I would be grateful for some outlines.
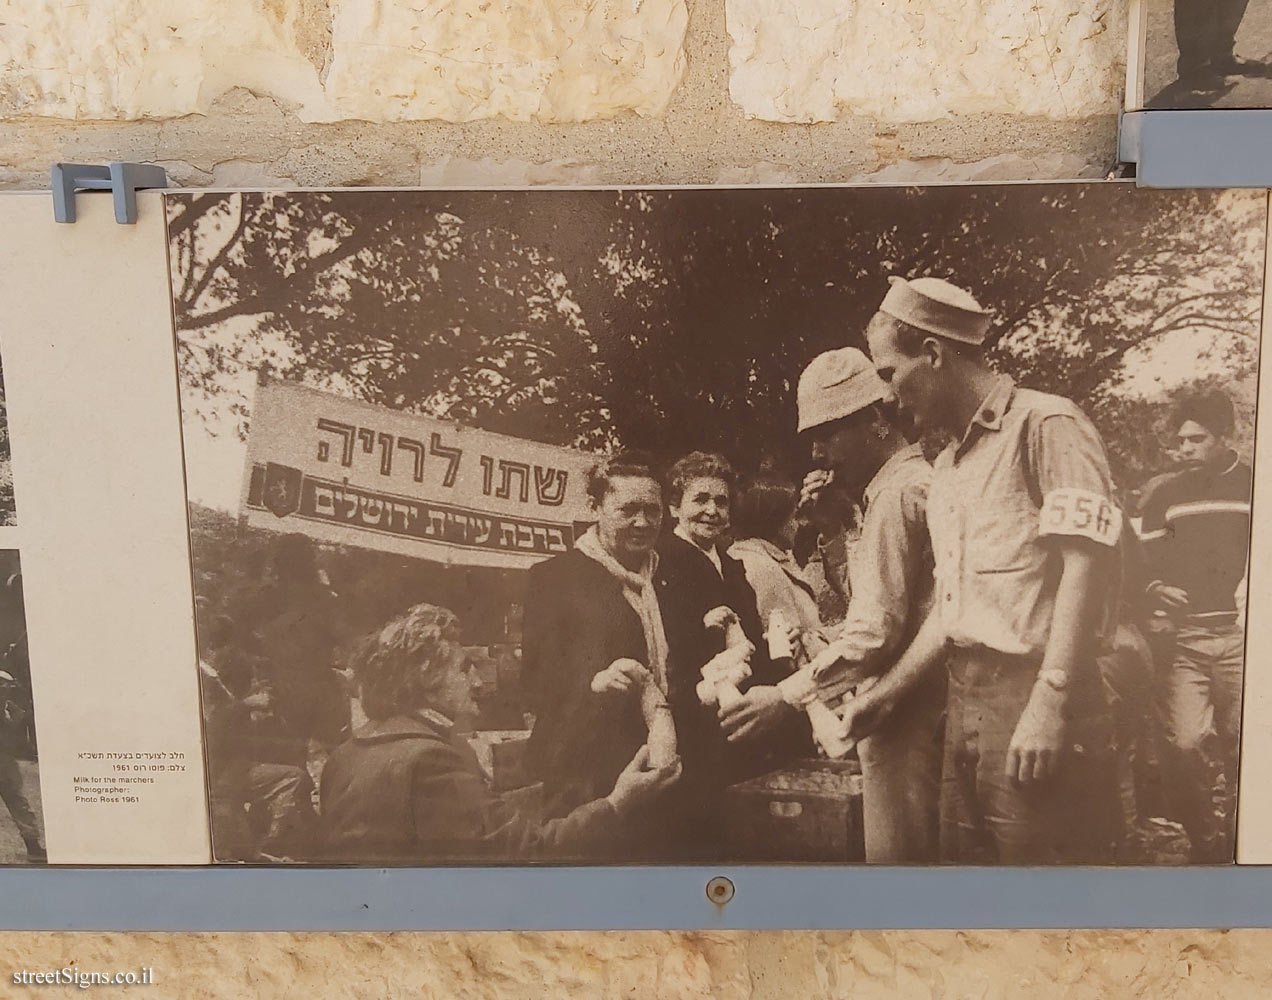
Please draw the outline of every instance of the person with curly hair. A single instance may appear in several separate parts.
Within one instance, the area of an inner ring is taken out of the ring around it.
[[[552,858],[558,860],[588,858],[620,836],[624,821],[642,809],[678,778],[678,764],[649,768],[647,749],[640,746],[603,794],[577,807],[564,816],[541,824],[517,812],[491,790],[474,752],[457,733],[456,721],[476,714],[477,674],[461,641],[460,620],[446,608],[419,603],[363,641],[352,660],[362,706],[369,721],[330,755],[320,782],[320,809],[326,861],[425,864]]]

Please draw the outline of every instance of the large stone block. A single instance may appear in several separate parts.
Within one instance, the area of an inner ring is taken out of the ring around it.
[[[0,117],[34,116],[73,119],[162,119],[205,111],[216,97],[234,87],[265,93],[290,104],[322,106],[324,99],[313,59],[321,60],[325,40],[314,37],[315,7],[320,0],[39,0],[0,0]]]
[[[340,0],[333,25],[333,58],[326,87],[340,117],[382,121],[432,119],[459,122],[501,116],[516,121],[577,122],[632,111],[646,116],[662,113],[685,70],[682,45],[689,15],[683,0],[419,0],[411,5],[394,0]]]
[[[1068,119],[1115,113],[1124,83],[1126,12],[1123,0],[877,0],[725,0],[730,39],[730,95],[749,117],[781,122],[830,122],[859,113],[892,122],[921,122],[958,114],[1013,114]]]
[[[235,87],[274,99],[308,122],[439,120],[461,122],[502,116],[513,121],[573,122],[610,117],[628,111],[651,116],[664,110],[685,70],[683,42],[689,15],[683,0],[369,0],[9,0],[0,0],[0,118],[43,117],[85,120],[165,119],[206,112],[216,99]]]

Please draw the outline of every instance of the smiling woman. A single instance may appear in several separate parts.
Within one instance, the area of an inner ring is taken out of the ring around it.
[[[677,526],[659,544],[658,586],[666,615],[669,662],[668,692],[685,770],[666,823],[673,840],[669,855],[676,860],[704,863],[720,860],[727,854],[723,796],[727,787],[802,752],[811,753],[810,732],[801,715],[778,698],[757,722],[747,741],[729,743],[717,716],[729,708],[724,702],[707,704],[699,697],[698,683],[709,676],[712,666],[741,646],[746,671],[734,674],[740,691],[755,686],[771,687],[791,670],[791,660],[771,660],[755,595],[741,563],[721,550],[730,525],[737,474],[722,455],[693,451],[675,463],[668,474],[670,509]],[[734,639],[708,623],[721,619],[720,609],[728,609]]]

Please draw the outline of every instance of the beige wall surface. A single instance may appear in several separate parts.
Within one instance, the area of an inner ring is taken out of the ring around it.
[[[49,859],[55,864],[202,864],[210,859],[202,753],[182,458],[163,214],[159,193],[140,194],[138,224],[119,226],[108,197],[82,198],[75,226],[54,224],[50,195],[5,194],[0,205],[0,310],[3,314],[4,411],[14,443],[13,464],[23,497],[18,526],[12,530],[22,560],[25,614],[29,632],[42,804]],[[64,275],[92,273],[92,289],[67,295]]]
[[[7,995],[85,995],[110,1000],[132,996],[166,1000],[268,1000],[301,997],[354,1000],[540,1000],[898,1000],[1215,1000],[1262,1000],[1272,979],[1272,931],[1202,932],[1015,932],[786,932],[458,934],[188,934],[16,933],[0,936],[0,979]],[[16,972],[139,973],[150,968],[153,986],[11,987]]]
[[[1013,179],[1101,175],[1113,162],[1126,32],[1126,0],[983,0],[908,0],[894,3],[812,0],[418,0],[94,0],[0,0],[0,187],[47,187],[49,163],[124,159],[163,163],[179,185],[251,186],[839,182],[880,174],[888,180]]]

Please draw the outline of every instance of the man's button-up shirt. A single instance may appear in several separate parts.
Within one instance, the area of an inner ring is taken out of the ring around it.
[[[825,694],[841,694],[843,686],[882,671],[918,630],[929,605],[932,583],[932,562],[926,517],[931,468],[918,445],[904,447],[885,462],[866,488],[862,533],[850,556],[851,596],[839,636],[830,643],[840,659],[816,680]]]
[[[934,549],[936,608],[948,640],[960,647],[982,646],[1008,654],[1041,655],[1048,641],[1062,557],[1048,537],[1082,538],[1112,551],[1119,540],[1122,516],[1114,501],[1107,459],[1098,432],[1076,405],[1061,397],[1016,387],[1010,378],[1002,376],[989,393],[960,441],[951,444],[935,459],[926,515]],[[1102,577],[1109,593],[1103,596],[1102,630],[1108,626],[1117,597],[1117,559],[1109,558],[1110,571]]]

